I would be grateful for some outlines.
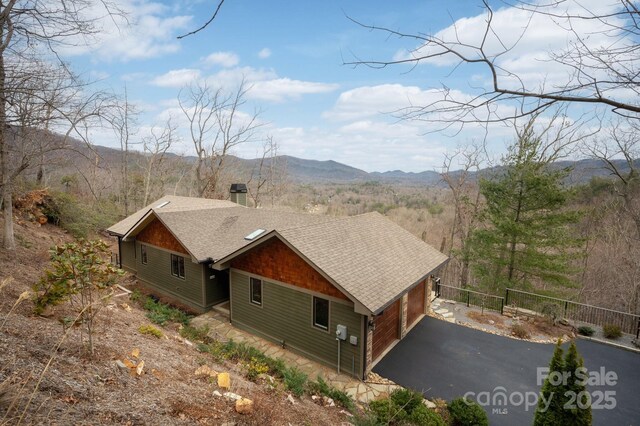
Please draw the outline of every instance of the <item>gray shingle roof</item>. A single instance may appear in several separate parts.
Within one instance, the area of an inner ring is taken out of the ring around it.
[[[190,253],[200,262],[211,260],[216,261],[240,249],[250,243],[245,237],[258,229],[265,229],[265,234],[271,231],[333,221],[338,219],[327,216],[288,212],[274,210],[252,209],[237,206],[228,208],[205,209],[190,211],[154,211],[158,217],[185,246]]]
[[[173,196],[169,195],[161,198],[134,213],[107,229],[109,233],[121,236],[125,235],[131,228],[151,210],[160,211],[176,211],[234,207],[239,207],[236,203],[224,200],[215,200],[200,198]],[[157,206],[164,205],[161,207]]]
[[[279,234],[369,310],[375,314],[414,284],[448,260],[446,256],[399,226],[377,213],[368,213],[331,222],[283,230]]]
[[[354,299],[371,312],[377,313],[416,283],[447,261],[447,257],[409,232],[377,213],[370,213],[356,216],[339,218],[327,216],[273,210],[251,209],[226,201],[166,196],[144,208],[108,229],[113,234],[124,236],[133,231],[131,235],[136,235],[135,225],[151,210],[184,246],[198,262],[228,260],[243,247],[274,235],[269,232],[275,231]],[[266,231],[251,242],[245,237],[259,228]],[[171,202],[161,207],[157,207],[167,201]]]

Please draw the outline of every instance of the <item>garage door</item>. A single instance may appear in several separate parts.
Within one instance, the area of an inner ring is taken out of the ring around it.
[[[373,332],[372,347],[372,357],[374,361],[382,354],[387,347],[399,338],[400,301],[399,299],[397,301],[385,309],[382,314],[376,316],[374,321],[375,327]]]
[[[407,327],[411,326],[424,312],[425,302],[425,283],[423,282],[409,291],[408,295],[407,318]]]

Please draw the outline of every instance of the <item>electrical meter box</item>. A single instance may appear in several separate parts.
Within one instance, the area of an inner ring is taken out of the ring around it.
[[[344,325],[338,324],[336,328],[336,337],[341,340],[346,340],[347,338],[347,327]]]

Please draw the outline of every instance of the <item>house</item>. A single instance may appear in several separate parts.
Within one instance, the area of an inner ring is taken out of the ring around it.
[[[336,217],[250,208],[237,204],[246,200],[246,187],[237,184],[232,189],[231,201],[166,196],[112,226],[107,231],[118,238],[120,267],[133,273],[152,293],[169,298],[198,312],[204,312],[215,306],[228,306],[230,322],[236,327],[277,343],[306,357],[363,379],[375,364],[419,321],[428,309],[431,279],[446,262],[447,257],[378,213],[370,213],[349,217]]]

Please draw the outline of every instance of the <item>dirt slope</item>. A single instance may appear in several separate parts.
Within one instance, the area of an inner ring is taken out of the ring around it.
[[[50,225],[40,227],[32,223],[16,226],[18,248],[14,254],[0,249],[0,281],[11,276],[13,281],[0,290],[0,424],[16,424],[23,414],[22,424],[126,424],[130,425],[201,424],[275,425],[298,424],[340,424],[347,419],[339,408],[319,406],[306,396],[291,405],[284,391],[249,382],[239,375],[237,366],[215,364],[211,358],[180,339],[175,325],[162,328],[166,338],[159,339],[138,333],[139,325],[150,324],[143,311],[124,296],[116,298],[110,306],[102,311],[97,336],[96,356],[91,360],[83,353],[78,331],[73,331],[55,353],[63,333],[62,325],[53,317],[37,317],[32,314],[31,300],[22,301],[9,313],[22,293],[36,281],[48,263],[47,247],[71,239],[66,233]],[[254,401],[254,413],[242,415],[235,412],[234,403],[212,393],[218,389],[215,381],[195,376],[194,372],[200,365],[207,365],[215,371],[231,371],[232,391]],[[145,360],[142,376],[131,375],[117,367],[115,361],[126,358],[134,361]],[[141,351],[138,360],[130,354],[135,347]],[[49,369],[42,375],[45,367],[50,361]],[[57,316],[65,308],[57,308]],[[34,386],[41,380],[36,392]]]

